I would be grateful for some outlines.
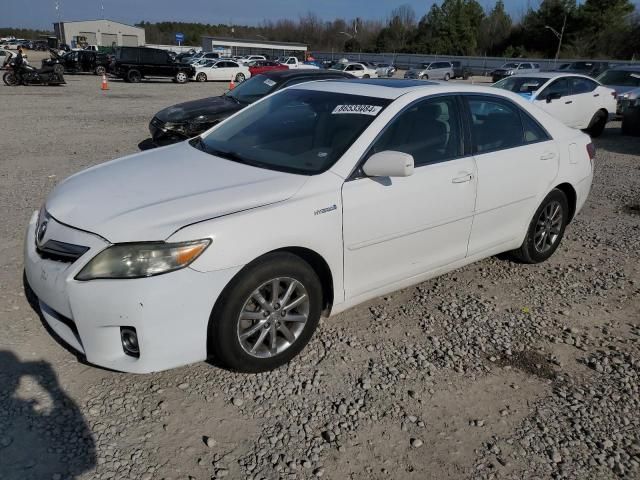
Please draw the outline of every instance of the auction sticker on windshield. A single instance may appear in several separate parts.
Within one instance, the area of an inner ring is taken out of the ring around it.
[[[271,87],[277,83],[271,79],[267,79],[263,82],[270,87]]]
[[[363,114],[368,115],[375,116],[381,111],[382,107],[373,105],[337,105],[331,114]]]

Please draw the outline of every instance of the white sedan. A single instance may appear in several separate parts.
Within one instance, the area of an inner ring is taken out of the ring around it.
[[[193,78],[197,81],[201,82],[212,81],[226,81],[228,82],[232,80],[237,83],[242,82],[250,77],[251,75],[247,66],[239,64],[230,60],[221,60],[201,65],[195,65],[195,74]]]
[[[340,63],[336,65],[331,68],[333,70],[337,70],[347,72],[353,75],[358,78],[378,78],[378,74],[376,70],[364,64],[360,63],[352,62],[347,63]]]
[[[552,73],[536,73],[511,76],[497,82],[493,86],[517,93],[541,108],[567,125],[571,127],[584,130],[594,137],[601,135],[608,121],[614,118],[617,106],[615,90],[605,87],[597,81],[587,76],[575,74]]]
[[[305,82],[265,97],[196,138],[157,150],[151,150],[89,168],[60,183],[30,220],[24,246],[26,279],[39,301],[43,317],[56,333],[90,362],[111,369],[141,373],[172,368],[214,356],[232,370],[251,372],[273,369],[291,360],[310,340],[321,316],[335,315],[358,304],[505,251],[528,264],[545,261],[558,249],[566,227],[582,208],[592,185],[594,148],[586,134],[567,127],[516,94],[494,88],[402,80],[352,81]]]

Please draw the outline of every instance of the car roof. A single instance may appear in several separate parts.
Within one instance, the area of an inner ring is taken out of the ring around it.
[[[553,71],[551,72],[545,72],[525,73],[513,75],[512,77],[540,78],[545,79],[551,79],[559,77],[578,77],[592,80],[594,79],[589,76],[577,73],[558,71]]]
[[[622,65],[618,65],[610,69],[615,70],[622,70],[636,72],[640,72],[640,65],[626,65],[628,66]]]
[[[488,86],[483,86],[461,83],[439,82],[416,80],[388,79],[358,79],[354,80],[329,80],[305,83],[290,87],[293,88],[365,96],[394,100],[405,94],[418,91],[423,91],[427,94],[452,93],[472,93],[494,95],[499,95],[511,98],[518,96],[507,91]]]
[[[275,70],[264,72],[260,74],[275,81],[286,80],[293,78],[297,78],[309,76],[313,76],[316,77],[324,75],[331,76],[339,76],[343,75],[347,78],[351,78],[350,74],[338,70],[302,69],[304,70],[290,69],[285,70]]]

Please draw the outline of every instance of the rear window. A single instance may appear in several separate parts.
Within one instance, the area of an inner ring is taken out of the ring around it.
[[[493,86],[499,88],[521,94],[527,94],[532,93],[540,89],[548,80],[548,79],[532,77],[521,77],[517,76],[515,77],[509,77],[495,83]]]

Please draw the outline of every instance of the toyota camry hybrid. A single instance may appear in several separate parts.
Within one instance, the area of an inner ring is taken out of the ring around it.
[[[60,183],[30,220],[25,245],[26,280],[38,298],[43,317],[60,338],[96,366],[144,374],[211,358],[231,369],[248,372],[271,370],[289,361],[309,342],[321,316],[331,316],[374,297],[414,284],[503,251],[526,263],[542,262],[556,252],[567,225],[581,209],[590,191],[595,150],[587,135],[566,126],[515,93],[487,87],[408,80],[315,81],[294,86],[264,98],[197,137],[180,143],[115,160],[85,170]]]

